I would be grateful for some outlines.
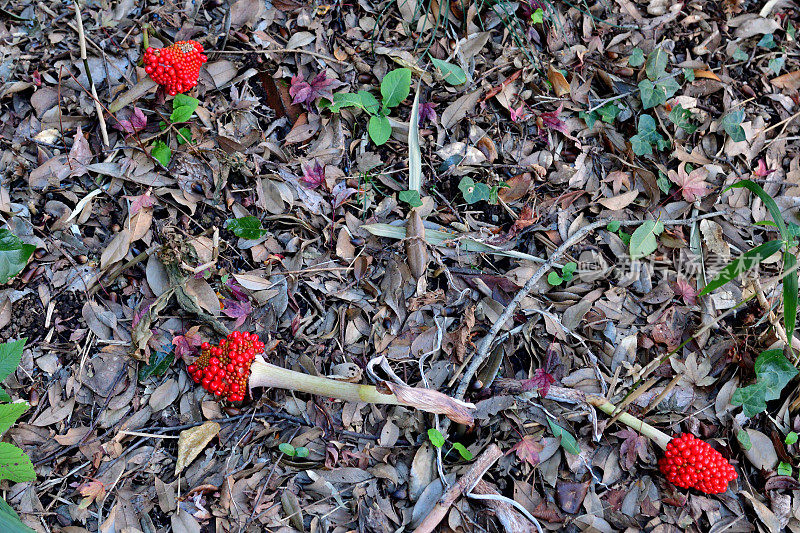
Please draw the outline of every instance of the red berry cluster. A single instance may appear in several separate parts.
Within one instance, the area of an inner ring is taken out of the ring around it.
[[[679,487],[686,488],[694,488],[706,494],[718,494],[726,491],[728,483],[738,477],[732,465],[716,450],[707,443],[696,438],[692,434],[683,433],[677,437],[672,438],[668,444],[664,456],[659,461],[659,468],[669,481]]]
[[[220,341],[218,346],[211,346],[208,342],[204,342],[201,347],[201,354],[195,362],[186,368],[195,383],[201,383],[203,388],[217,396],[233,402],[243,401],[248,389],[248,381],[250,374],[250,367],[256,355],[264,352],[265,344],[259,340],[257,334],[235,331]]]
[[[143,60],[146,71],[155,82],[164,86],[168,93],[173,96],[187,91],[197,84],[200,68],[207,60],[202,45],[193,40],[188,41],[178,41],[174,45],[161,49],[147,48]]]

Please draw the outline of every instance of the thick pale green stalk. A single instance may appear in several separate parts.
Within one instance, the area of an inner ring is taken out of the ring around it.
[[[476,408],[473,404],[457,400],[435,390],[409,386],[390,382],[384,382],[386,393],[372,385],[363,385],[314,376],[286,369],[266,362],[260,358],[256,358],[250,369],[249,388],[269,387],[286,389],[349,401],[379,404],[401,405],[432,413],[445,415],[456,423],[470,425],[474,423],[473,413]]]
[[[256,360],[251,367],[251,376],[249,382],[250,388],[263,387],[282,388],[322,396],[335,398],[347,401],[399,405],[401,401],[393,394],[380,393],[375,386],[356,384],[307,374],[287,369],[268,363]]]
[[[626,412],[622,412],[617,418],[618,421],[638,431],[659,445],[662,449],[666,449],[667,445],[671,439],[668,435],[654,427]],[[615,416],[617,409],[615,405],[600,397],[587,395],[586,401],[600,410],[611,416]]]

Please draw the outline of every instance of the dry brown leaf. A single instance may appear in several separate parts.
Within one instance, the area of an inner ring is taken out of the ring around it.
[[[776,87],[792,91],[797,91],[800,87],[800,70],[797,70],[771,79],[770,82]]]
[[[552,85],[557,97],[561,97],[570,94],[570,85],[562,73],[551,65],[548,65],[548,70],[547,75],[548,79]]]
[[[117,262],[122,260],[127,254],[131,243],[131,235],[129,229],[123,229],[116,235],[102,253],[101,256],[101,269],[105,270],[110,266]]]
[[[178,456],[175,469],[175,475],[179,474],[195,459],[211,440],[219,434],[221,427],[218,423],[209,421],[199,426],[181,431],[178,443]]]
[[[616,211],[623,209],[632,203],[638,195],[637,189],[632,191],[629,191],[610,198],[604,198],[597,201],[609,210]]]

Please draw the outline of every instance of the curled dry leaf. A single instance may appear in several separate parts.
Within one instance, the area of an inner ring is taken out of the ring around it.
[[[218,423],[209,421],[199,426],[181,431],[178,443],[178,456],[175,469],[175,475],[179,474],[195,459],[211,440],[219,434],[221,427]]]

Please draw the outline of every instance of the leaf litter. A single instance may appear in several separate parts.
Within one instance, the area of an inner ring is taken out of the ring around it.
[[[3,483],[7,503],[36,531],[260,531],[277,528],[395,530],[418,527],[459,480],[468,479],[493,443],[505,452],[445,510],[439,529],[560,530],[567,521],[582,530],[674,529],[692,531],[800,528],[797,485],[800,421],[795,365],[800,342],[781,336],[792,264],[780,250],[773,210],[785,221],[789,254],[797,254],[799,191],[797,7],[785,2],[601,3],[586,9],[559,2],[451,3],[446,17],[437,2],[366,2],[331,5],[239,0],[177,8],[171,4],[79,5],[83,29],[79,35],[72,4],[9,2],[0,26],[0,171],[0,208],[7,237],[0,240],[0,340],[29,339],[19,368],[3,382],[6,392],[32,406],[6,434],[32,458],[37,480]],[[402,406],[372,405],[273,389],[256,389],[243,404],[217,403],[185,373],[206,341],[214,344],[230,330],[256,332],[277,365],[337,380],[429,388],[476,403],[478,424],[468,428]],[[657,470],[661,451],[638,428],[617,425],[622,413],[634,415],[670,435],[688,432],[707,441],[733,463],[739,476],[724,494],[712,496],[671,486]],[[141,63],[145,24],[150,47],[197,39],[209,55],[196,88],[175,100],[149,82]],[[767,242],[757,269],[706,294],[700,292],[733,258]],[[609,416],[552,395],[561,390],[598,394],[622,407]],[[757,183],[773,203],[743,188],[727,189],[747,178]],[[337,110],[342,93],[357,102]]]

